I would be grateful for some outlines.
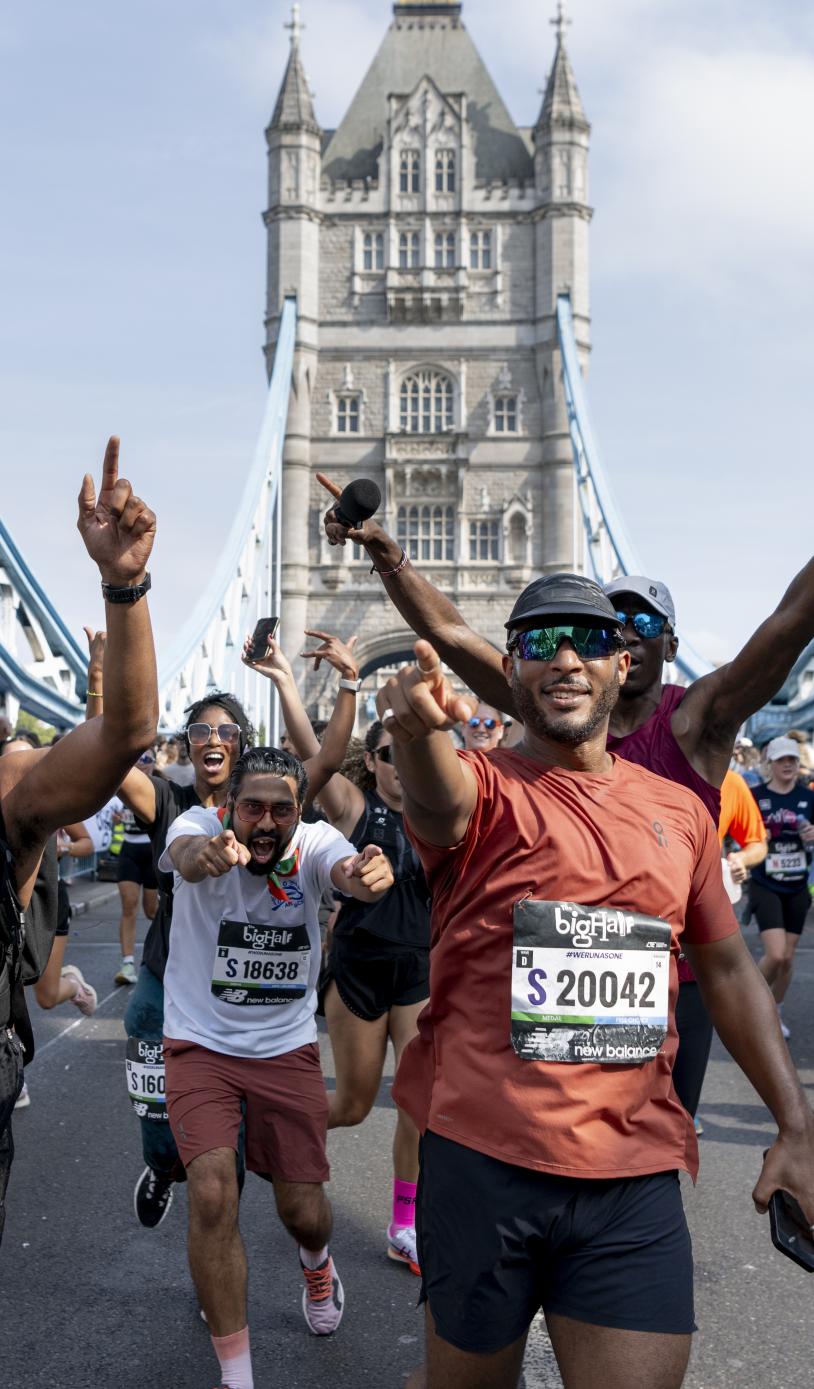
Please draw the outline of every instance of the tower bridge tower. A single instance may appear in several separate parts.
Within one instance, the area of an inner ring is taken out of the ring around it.
[[[337,130],[320,129],[302,61],[299,5],[293,6],[288,62],[267,134],[269,174],[266,352],[270,370],[284,296],[298,296],[298,333],[284,456],[282,642],[292,652],[308,626],[358,636],[362,667],[373,671],[410,649],[411,637],[356,547],[329,548],[320,524],[327,500],[314,475],[319,469],[343,484],[357,476],[373,477],[382,488],[382,521],[434,584],[449,594],[472,625],[502,647],[503,623],[517,593],[535,573],[582,566],[582,530],[575,501],[571,447],[561,380],[556,320],[557,295],[570,293],[583,368],[590,350],[587,165],[589,130],[568,56],[561,4],[555,22],[555,51],[536,125],[516,127],[465,26],[461,0],[396,0],[385,37]],[[320,701],[323,672],[303,679],[307,700]]]

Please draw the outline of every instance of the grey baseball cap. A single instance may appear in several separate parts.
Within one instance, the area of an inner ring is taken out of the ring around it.
[[[599,585],[582,575],[571,573],[558,573],[533,580],[520,594],[505,627],[511,630],[534,619],[556,616],[572,616],[593,625],[600,624],[617,630],[621,625],[612,604]]]
[[[672,627],[676,627],[675,606],[670,592],[666,585],[658,580],[643,576],[626,575],[612,581],[604,586],[604,593],[614,601],[619,597],[630,594],[638,597],[656,612],[666,617]]]

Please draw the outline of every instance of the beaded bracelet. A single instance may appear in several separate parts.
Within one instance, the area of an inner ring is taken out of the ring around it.
[[[380,571],[374,566],[371,567],[370,574],[377,574],[381,577],[391,577],[397,575],[405,566],[409,561],[406,550],[402,549],[402,553],[401,558],[396,567],[388,571]]]

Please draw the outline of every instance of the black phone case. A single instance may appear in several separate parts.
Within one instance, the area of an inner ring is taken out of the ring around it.
[[[260,619],[255,628],[249,653],[249,658],[254,661],[261,661],[265,659],[269,650],[269,641],[274,639],[279,623],[279,618]]]
[[[797,1202],[784,1190],[776,1190],[769,1201],[769,1213],[772,1242],[778,1250],[792,1260],[809,1273],[814,1273],[814,1239]]]

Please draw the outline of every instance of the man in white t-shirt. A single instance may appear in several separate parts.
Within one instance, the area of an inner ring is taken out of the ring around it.
[[[246,1167],[273,1182],[278,1214],[299,1245],[304,1276],[303,1311],[311,1331],[328,1335],[341,1321],[345,1296],[327,1247],[333,1215],[322,1185],[330,1175],[326,1156],[327,1098],[321,1071],[314,1014],[321,954],[318,909],[323,894],[329,887],[369,903],[392,886],[392,869],[378,846],[368,846],[361,854],[328,824],[302,824],[300,818],[307,775],[294,755],[272,747],[246,750],[234,767],[224,808],[191,807],[171,825],[159,868],[175,873],[173,927],[165,977],[164,1044],[168,1113],[189,1184],[189,1263],[221,1367],[222,1384],[230,1389],[253,1389],[246,1309],[246,1258],[238,1227],[237,1143],[241,1122],[245,1120]]]

